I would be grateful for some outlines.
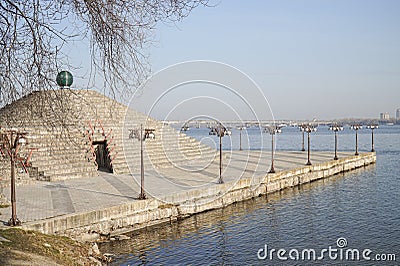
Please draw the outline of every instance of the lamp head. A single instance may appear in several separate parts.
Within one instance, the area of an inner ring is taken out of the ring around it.
[[[21,136],[18,140],[18,144],[22,146],[26,145],[27,143],[27,139],[23,136]]]
[[[60,88],[68,88],[72,85],[73,81],[73,77],[71,73],[68,71],[62,71],[60,72],[59,72],[56,78],[56,81]]]

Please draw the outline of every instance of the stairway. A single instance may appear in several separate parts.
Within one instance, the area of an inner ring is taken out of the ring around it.
[[[140,170],[140,141],[129,138],[130,130],[139,128],[141,123],[146,128],[155,129],[155,139],[147,139],[144,143],[145,164],[158,168],[183,167],[197,162],[214,160],[216,151],[211,148],[163,123],[127,107],[95,91],[89,90],[57,90],[55,91],[40,91],[34,92],[0,109],[0,125],[4,128],[16,128],[20,131],[27,132],[29,145],[21,150],[21,154],[27,154],[30,149],[34,149],[30,162],[29,173],[24,178],[43,181],[51,181],[94,176],[98,174],[97,169],[95,143],[101,142],[105,143],[109,159],[113,172],[117,174],[122,174]],[[3,172],[8,168],[6,160],[0,160],[0,165]]]

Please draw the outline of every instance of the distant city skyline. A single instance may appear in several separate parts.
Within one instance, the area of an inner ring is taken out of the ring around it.
[[[253,79],[264,92],[276,119],[298,119],[373,118],[379,119],[379,113],[388,112],[392,115],[400,105],[400,1],[392,0],[346,0],[328,1],[310,0],[306,1],[270,0],[261,0],[249,2],[234,0],[221,0],[213,7],[198,7],[185,19],[174,24],[161,24],[154,30],[155,42],[148,51],[153,73],[171,65],[185,61],[200,60],[208,60],[222,62],[239,69]],[[82,49],[73,48],[71,55],[76,57],[70,61],[82,67],[82,73],[77,74],[77,87],[85,85],[85,81],[79,77],[90,71],[87,65],[88,55],[82,55]]]
[[[398,109],[395,109],[393,113],[389,111],[382,112],[379,114],[379,118],[385,120],[394,118],[398,120],[400,119],[400,108],[396,108]]]

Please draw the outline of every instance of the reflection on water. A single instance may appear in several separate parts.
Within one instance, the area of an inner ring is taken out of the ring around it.
[[[256,252],[267,244],[269,248],[299,249],[310,248],[320,250],[329,246],[336,247],[336,240],[340,237],[345,237],[350,248],[364,249],[369,248],[375,253],[396,253],[400,260],[400,245],[398,240],[400,236],[400,172],[399,163],[400,147],[399,143],[400,131],[398,127],[396,133],[382,134],[378,139],[387,141],[379,144],[377,164],[339,175],[250,200],[233,204],[225,208],[202,213],[173,223],[156,226],[131,233],[131,240],[101,244],[101,251],[116,254],[114,265],[188,265],[217,265],[221,264],[232,265],[269,265],[271,261],[259,261]],[[299,264],[304,265],[318,264],[323,265],[353,265],[357,262],[334,260],[323,260],[318,263],[314,261],[286,261],[287,265]],[[367,263],[363,261],[362,265],[398,265],[395,263]],[[274,260],[272,264],[282,264],[284,261]]]

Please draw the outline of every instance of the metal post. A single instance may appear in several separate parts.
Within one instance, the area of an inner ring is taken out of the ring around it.
[[[13,142],[13,134],[11,131],[10,138],[10,142],[11,172],[11,194],[12,214],[9,224],[11,226],[17,226],[21,224],[21,223],[17,217],[16,210],[16,197],[15,178],[15,158],[16,148],[14,143]]]
[[[302,147],[301,151],[305,151],[304,142],[305,138],[304,140],[305,136],[304,129],[302,131]]]
[[[269,172],[270,173],[275,173],[274,166],[274,135],[276,134],[273,134],[275,133],[271,134],[272,139],[271,140],[272,144],[271,151],[271,168]]]
[[[242,127],[240,127],[240,151],[242,151]]]
[[[16,210],[16,197],[15,178],[15,158],[14,151],[11,151],[11,196],[12,212],[12,216],[10,220],[9,225],[14,226],[20,225],[20,222],[17,217]]]
[[[372,141],[372,147],[371,152],[375,152],[374,145],[374,130],[375,129],[371,128],[371,131],[372,135],[371,133]]]
[[[308,160],[306,164],[307,165],[311,165],[310,156],[310,133],[311,132],[307,131],[308,139]]]
[[[337,132],[335,129],[334,133],[335,131],[335,153],[334,160],[338,160],[337,153]]]
[[[141,123],[140,133],[141,151],[141,191],[139,197],[139,199],[146,199],[146,195],[144,189],[144,168],[143,151],[143,143],[144,139],[143,132],[143,126]]]
[[[224,183],[222,177],[222,127],[220,124],[219,128],[219,132],[218,130],[219,136],[219,140],[220,152],[220,156],[219,173],[219,182],[217,183],[221,184]]]
[[[358,129],[354,130],[356,131],[356,149],[355,154],[356,156],[359,155],[358,150]]]

